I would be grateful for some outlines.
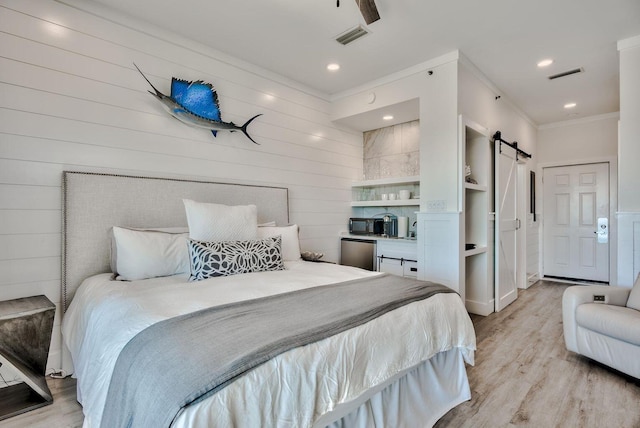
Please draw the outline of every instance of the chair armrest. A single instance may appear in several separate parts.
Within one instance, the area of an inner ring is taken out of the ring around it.
[[[627,302],[631,289],[626,287],[591,285],[593,286],[572,286],[566,289],[563,295],[562,305],[563,321],[563,328],[566,346],[568,350],[579,353],[577,346],[577,336],[576,338],[577,327],[575,314],[578,306],[587,303],[596,303],[609,304],[619,306],[625,306]]]

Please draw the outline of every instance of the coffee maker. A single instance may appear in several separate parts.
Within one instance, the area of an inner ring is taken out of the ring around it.
[[[390,214],[383,214],[383,236],[388,237],[398,237],[398,223],[397,216]]]

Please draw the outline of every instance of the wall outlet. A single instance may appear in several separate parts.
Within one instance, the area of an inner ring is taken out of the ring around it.
[[[447,204],[445,200],[429,200],[431,201],[427,201],[427,210],[432,211],[446,211],[447,205]]]

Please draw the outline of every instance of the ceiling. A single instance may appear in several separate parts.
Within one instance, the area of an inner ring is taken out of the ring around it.
[[[619,64],[617,46],[618,40],[640,35],[640,0],[540,0],[527,2],[519,0],[469,0],[447,1],[407,0],[375,0],[382,19],[369,25],[370,34],[346,46],[335,42],[336,36],[364,22],[354,0],[341,0],[339,9],[335,0],[252,0],[234,1],[212,0],[95,0],[114,9],[172,31],[299,82],[328,96],[332,96],[453,51],[458,50],[486,75],[504,95],[538,125],[619,111]],[[581,67],[584,73],[550,81],[547,76]],[[545,58],[553,58],[554,64],[540,70],[535,64]],[[338,72],[327,72],[326,64],[336,62],[342,66]],[[578,104],[573,110],[567,110],[562,107],[570,101]]]

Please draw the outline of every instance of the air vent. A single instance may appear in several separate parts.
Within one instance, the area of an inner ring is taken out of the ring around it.
[[[352,29],[347,31],[336,38],[336,41],[342,44],[342,45],[346,45],[370,33],[364,28],[360,25]]]
[[[575,74],[584,72],[583,68],[577,68],[575,69],[556,74],[548,77],[549,80],[553,80],[559,78],[564,77]]]

